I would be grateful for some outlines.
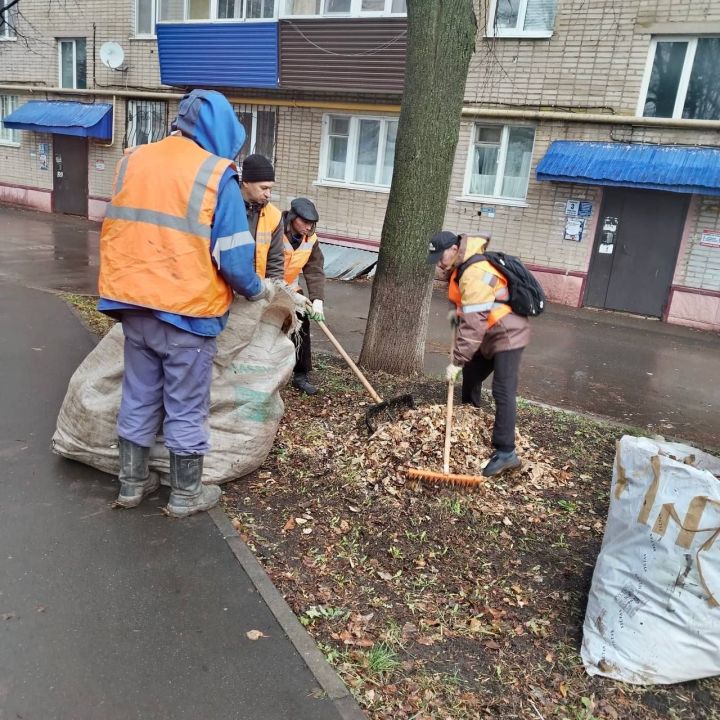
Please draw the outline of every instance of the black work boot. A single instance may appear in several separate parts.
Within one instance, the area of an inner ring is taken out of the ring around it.
[[[150,449],[143,447],[123,438],[119,438],[119,447],[120,469],[118,478],[120,482],[120,491],[114,506],[125,508],[133,508],[140,504],[144,498],[157,490],[160,485],[159,476],[154,472],[149,472],[149,457]]]
[[[514,449],[511,451],[504,451],[496,450],[491,457],[489,462],[483,470],[483,476],[488,477],[497,475],[507,470],[520,467],[522,464]]]
[[[461,400],[462,404],[467,404],[479,409],[482,408],[482,397],[481,388],[475,387],[468,392],[464,386],[461,393]]]
[[[189,516],[196,513],[209,510],[218,504],[221,494],[221,489],[216,485],[203,485],[202,481],[203,465],[203,456],[198,454],[182,456],[169,452],[171,493],[168,504],[165,509],[166,515],[179,518]]]
[[[293,378],[292,385],[301,392],[311,396],[317,394],[317,388],[310,383],[306,373],[295,373]]]

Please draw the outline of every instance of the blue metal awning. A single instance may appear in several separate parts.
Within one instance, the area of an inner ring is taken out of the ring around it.
[[[7,128],[47,133],[107,139],[112,138],[112,105],[108,104],[64,101],[41,101],[33,100],[26,103],[4,118],[3,123]]]
[[[635,187],[685,193],[697,193],[709,195],[720,195],[720,148],[661,145],[567,141],[554,141],[537,167],[537,180],[556,181],[585,184]]]

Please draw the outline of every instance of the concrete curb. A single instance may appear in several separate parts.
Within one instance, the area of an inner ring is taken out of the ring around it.
[[[334,704],[343,720],[367,720],[367,716],[361,709],[344,683],[319,650],[315,642],[306,631],[251,551],[238,535],[234,527],[225,513],[221,508],[217,507],[209,511],[210,516],[243,569],[323,690]]]

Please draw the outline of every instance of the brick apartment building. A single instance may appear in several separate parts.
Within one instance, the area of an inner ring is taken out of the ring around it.
[[[451,230],[492,232],[494,247],[519,255],[534,269],[552,299],[571,305],[613,309],[720,331],[720,73],[720,0],[480,0],[476,51],[471,63],[445,225]],[[0,173],[0,201],[101,219],[111,190],[113,169],[124,148],[165,136],[185,88],[214,87],[228,94],[249,134],[243,153],[258,151],[274,158],[278,180],[274,202],[283,207],[300,194],[316,200],[329,264],[346,275],[369,269],[376,256],[391,178],[405,58],[406,18],[405,0],[130,0],[51,4],[43,0],[20,0],[0,30]]]

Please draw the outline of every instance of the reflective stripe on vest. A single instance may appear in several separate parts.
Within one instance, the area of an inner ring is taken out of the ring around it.
[[[482,276],[474,279],[492,287],[494,294],[494,300],[481,303],[471,303],[463,302],[463,296],[457,278],[458,270],[454,270],[450,278],[448,289],[449,300],[456,305],[459,313],[484,312],[489,314],[487,320],[489,329],[500,320],[512,311],[508,303],[509,295],[506,278],[496,270],[486,261],[480,261],[477,263],[484,272]]]
[[[172,135],[161,141],[136,148],[119,162],[114,185],[114,195],[107,209],[100,240],[101,265],[99,283],[100,295],[107,299],[192,317],[218,317],[226,312],[232,300],[232,290],[219,274],[210,254],[211,226],[215,211],[221,178],[233,161],[212,155],[187,138]],[[246,238],[232,236],[227,242],[242,244]]]
[[[267,260],[274,230],[277,228],[281,221],[281,213],[273,204],[269,203],[260,210],[256,231],[255,244],[256,242],[255,259],[255,267],[257,274],[262,278],[266,278]]]
[[[284,280],[294,290],[299,291],[299,276],[310,257],[314,245],[317,241],[317,234],[310,236],[304,236],[297,249],[294,249],[287,236],[284,236]]]

